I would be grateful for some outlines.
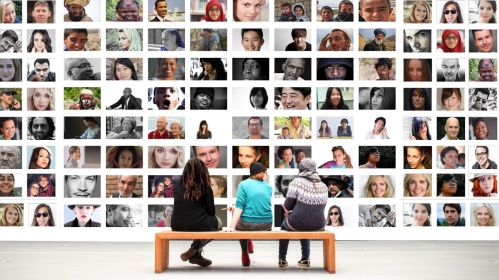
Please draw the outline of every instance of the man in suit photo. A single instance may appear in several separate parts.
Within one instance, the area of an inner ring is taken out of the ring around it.
[[[119,106],[122,106],[118,109],[131,110],[142,110],[142,108],[140,102],[131,94],[132,90],[129,87],[125,88],[123,92],[123,96],[115,103],[110,106],[107,107],[108,110],[113,109]]]
[[[118,178],[118,192],[113,193],[111,197],[114,198],[138,198],[143,197],[133,192],[137,183],[138,175],[119,175]]]

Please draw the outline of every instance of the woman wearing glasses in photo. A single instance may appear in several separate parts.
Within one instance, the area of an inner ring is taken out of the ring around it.
[[[458,195],[458,191],[460,182],[456,178],[453,174],[441,174],[437,176],[437,196],[440,197],[448,197],[461,196],[463,195]]]
[[[447,1],[444,5],[443,7],[442,14],[440,21],[440,23],[450,23],[448,24],[457,23],[463,23],[463,20],[461,11],[460,7],[458,3],[454,1]]]
[[[327,213],[327,219],[326,226],[337,227],[342,227],[344,224],[344,222],[341,209],[339,206],[335,205],[334,205],[330,207]]]
[[[223,22],[226,20],[224,14],[223,8],[220,2],[216,0],[210,0],[206,5],[206,12],[205,16],[201,18],[200,22]]]
[[[35,208],[34,212],[33,219],[31,226],[38,227],[55,226],[54,218],[50,206],[46,204],[40,204]]]
[[[450,53],[448,52],[460,53],[464,52],[463,43],[462,41],[460,32],[457,30],[444,30],[442,33],[441,38],[441,42],[440,46],[437,47],[437,52],[441,52]]]

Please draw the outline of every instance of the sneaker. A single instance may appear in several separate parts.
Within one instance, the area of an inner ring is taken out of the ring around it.
[[[279,259],[278,266],[281,268],[287,267],[288,266],[288,262],[284,259]]]
[[[310,260],[308,259],[302,258],[299,262],[298,260],[297,266],[303,268],[309,268],[310,266]]]
[[[197,250],[191,247],[192,248],[190,248],[185,252],[180,255],[180,257],[184,262],[190,259],[197,251]]]
[[[194,264],[196,264],[202,267],[206,267],[212,264],[212,261],[203,257],[201,254],[202,253],[197,252],[199,253],[195,254],[190,258],[189,259],[189,263]]]
[[[252,240],[250,240],[252,239],[248,240],[248,253],[250,254],[254,253],[254,246]]]
[[[242,253],[242,265],[246,267],[250,266],[251,261],[250,260],[248,253]]]

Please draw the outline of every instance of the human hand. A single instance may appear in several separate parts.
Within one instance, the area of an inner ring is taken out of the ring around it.
[[[319,51],[327,51],[329,50],[327,46],[327,43],[330,37],[330,33],[327,33],[326,36],[325,35],[321,41],[319,48]]]
[[[17,42],[13,44],[13,47],[14,51],[19,53],[22,52],[22,42],[23,41],[19,40]]]
[[[417,140],[411,133],[409,136],[410,140]]]
[[[391,211],[387,214],[386,219],[387,223],[389,223],[393,226],[395,226],[396,218],[396,213],[393,211]]]
[[[14,109],[19,109],[21,108],[21,104],[18,100],[14,99],[12,105]]]
[[[235,208],[233,204],[232,206],[227,207],[226,210],[229,212],[233,212]]]
[[[232,227],[228,227],[226,231],[230,233],[235,232],[235,229]]]

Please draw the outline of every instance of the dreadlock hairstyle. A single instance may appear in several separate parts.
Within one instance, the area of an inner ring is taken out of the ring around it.
[[[183,185],[185,189],[184,198],[186,200],[192,200],[198,201],[201,196],[203,188],[210,187],[211,184],[210,177],[208,170],[204,163],[199,159],[195,157],[191,157],[187,162],[183,170],[182,177]]]

